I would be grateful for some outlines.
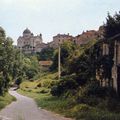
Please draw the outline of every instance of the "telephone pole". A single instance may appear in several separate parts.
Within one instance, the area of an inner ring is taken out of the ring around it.
[[[61,54],[60,41],[59,39],[58,50],[58,77],[60,80],[61,74],[61,68],[60,63],[61,65],[61,60],[60,55],[61,57],[60,53]]]

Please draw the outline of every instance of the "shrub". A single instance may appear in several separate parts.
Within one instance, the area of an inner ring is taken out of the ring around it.
[[[57,83],[57,81],[49,79],[44,79],[46,80],[42,80],[41,85],[43,87],[51,88],[51,87]]]
[[[61,96],[62,92],[63,94],[63,88],[60,86],[53,86],[51,89],[51,94],[54,96],[59,96],[57,97]]]
[[[81,75],[77,75],[75,79],[76,79],[76,82],[80,85],[78,86],[82,86],[85,85],[88,80],[89,79],[91,78],[88,78],[86,74],[84,73],[79,74]]]
[[[78,104],[79,103],[82,104],[80,103],[86,104],[91,106],[95,106],[102,102],[102,100],[101,99],[94,96],[79,96],[79,98],[78,96],[76,100]]]
[[[78,104],[80,105],[76,105],[73,109],[72,111],[77,113],[81,112],[85,112],[90,110],[91,109],[88,105],[84,104]]]
[[[52,95],[55,96],[59,96],[66,92],[70,90],[73,90],[77,88],[78,86],[77,82],[70,76],[69,76],[62,78],[62,80],[58,82],[58,84],[57,85],[52,87],[51,92]]]
[[[34,69],[29,69],[26,73],[26,74],[28,78],[29,79],[33,78],[37,73],[38,72]]]
[[[120,119],[120,115],[118,114],[110,113],[106,111],[102,111],[96,108],[92,108],[91,110],[82,112],[83,111],[79,112],[79,115],[78,113],[76,117],[75,115],[76,119],[77,120],[81,120],[79,119],[88,120],[119,120]]]
[[[58,81],[56,80],[54,80],[50,83],[50,87],[52,87],[58,84]]]
[[[111,97],[117,97],[117,95],[115,91],[114,92],[113,88],[109,87],[104,87],[100,86],[99,81],[92,81],[88,83],[87,84],[84,88],[83,86],[83,89],[82,94],[86,96],[90,96],[103,97],[105,98],[106,96]]]
[[[44,88],[40,90],[39,93],[40,93],[44,94],[49,92],[49,90]]]
[[[112,112],[120,112],[120,104],[119,100],[112,98],[108,98],[110,97],[106,98],[105,104],[104,104],[107,109]],[[113,110],[113,108],[114,108],[114,109]]]
[[[69,75],[64,77],[63,77],[59,83],[59,85],[63,87],[65,90],[74,89],[75,89],[79,86],[75,79],[75,75]]]
[[[15,84],[20,85],[22,83],[22,79],[24,79],[20,76],[15,82]]]

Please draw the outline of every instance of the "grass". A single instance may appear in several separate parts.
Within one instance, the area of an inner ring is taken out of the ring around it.
[[[40,94],[31,92],[27,92],[22,90],[19,90],[18,92],[29,97],[30,97],[34,98],[38,106],[39,107],[47,110],[52,111],[56,113],[62,114],[64,116],[74,118],[77,120],[83,120],[81,119],[86,120],[120,120],[120,114],[118,113],[113,113],[106,110],[102,110],[96,107],[92,107],[88,105],[84,104],[79,104],[73,103],[70,99],[66,99],[62,98],[54,97],[47,93],[48,94]]]
[[[2,109],[13,101],[17,100],[16,99],[16,98],[12,96],[8,93],[7,92],[4,96],[0,96],[0,111]]]
[[[22,94],[32,98],[35,99],[36,103],[37,103],[38,107],[52,111],[56,113],[62,114],[64,116],[74,118],[77,120],[120,120],[120,113],[109,111],[107,109],[103,109],[98,106],[91,106],[87,104],[79,103],[78,103],[74,101],[70,98],[68,99],[61,97],[55,97],[51,96],[50,91],[49,84],[51,81],[55,81],[56,75],[57,74],[44,74],[41,79],[32,82],[28,81],[22,83],[20,87],[20,88],[22,88],[17,91]],[[47,81],[44,86],[44,81]],[[102,106],[104,105],[101,100],[101,103],[99,104],[103,104]],[[88,100],[89,102],[89,97]],[[39,87],[38,85],[39,83]]]
[[[64,116],[69,116],[68,113],[67,109],[71,108],[69,107],[71,106],[68,106],[70,102],[70,100],[61,98],[54,97],[52,96],[48,93],[42,94],[43,93],[37,94],[39,93],[25,91],[21,90],[18,90],[19,93],[27,96],[30,97],[34,98],[38,106],[38,107],[49,110],[50,111],[52,111],[63,115]]]

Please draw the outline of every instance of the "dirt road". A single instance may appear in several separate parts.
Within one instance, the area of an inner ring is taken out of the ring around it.
[[[15,91],[9,91],[9,93],[17,98],[17,101],[12,103],[12,104],[9,105],[0,112],[0,120],[70,120],[69,118],[65,118],[58,115],[52,113],[48,111],[41,109],[39,109],[33,99],[32,99],[28,97],[23,96],[19,94]]]

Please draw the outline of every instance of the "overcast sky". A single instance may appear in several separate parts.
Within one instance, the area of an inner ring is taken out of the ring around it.
[[[35,35],[41,33],[43,34],[43,38],[44,42],[46,42],[51,41],[53,36],[59,33],[69,33],[75,36],[83,31],[94,29],[96,30],[98,29],[100,25],[102,25],[105,20],[108,11],[113,15],[115,12],[120,10],[120,0],[0,0],[0,26],[2,26],[6,31],[7,36],[9,36],[13,38],[14,42],[14,44],[16,44],[17,38],[21,35],[23,31],[26,27],[30,29]]]

